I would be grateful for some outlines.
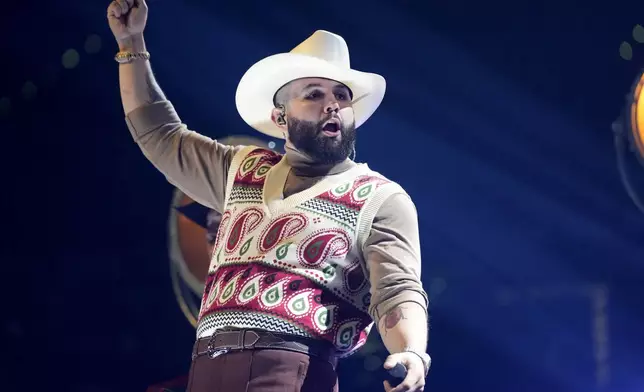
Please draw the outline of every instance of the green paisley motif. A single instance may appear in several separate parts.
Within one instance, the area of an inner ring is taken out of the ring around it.
[[[328,328],[330,325],[331,319],[328,308],[323,310],[324,311],[319,312],[317,316],[317,320],[318,324],[324,328]]]
[[[324,276],[328,279],[333,277],[336,273],[336,265],[332,264],[329,265],[323,269]]]
[[[372,191],[373,186],[372,184],[368,184],[368,185],[363,187],[359,190],[357,194],[359,198],[364,198],[368,196]]]
[[[349,327],[344,327],[340,330],[338,334],[339,336],[338,340],[342,346],[346,346],[350,344],[352,341],[355,334],[354,328],[351,326],[347,326]]]
[[[301,312],[305,310],[306,308],[306,299],[302,297],[303,298],[299,298],[292,303],[292,308],[297,312]]]
[[[260,176],[262,176],[268,172],[270,168],[270,166],[261,166],[257,171],[257,175]]]
[[[257,158],[253,157],[255,158],[248,159],[244,164],[242,169],[243,171],[247,171],[249,170],[255,165]]]
[[[250,246],[251,243],[254,237],[252,237],[246,241],[242,246],[240,250],[240,256],[243,256],[249,250]]]
[[[281,299],[280,291],[278,286],[276,286],[272,288],[265,294],[265,300],[268,305],[273,305],[279,302]]]
[[[346,183],[334,189],[334,193],[338,194],[342,194],[346,192],[349,188],[350,184],[348,183]]]
[[[236,279],[235,279],[228,284],[221,296],[220,301],[221,303],[226,302],[230,299],[234,292],[235,287]]]
[[[277,259],[281,260],[285,258],[288,253],[288,249],[291,244],[292,246],[292,242],[289,242],[289,243],[279,246],[276,250],[276,255]]]
[[[307,247],[306,252],[306,256],[309,260],[313,260],[317,258],[319,254],[322,249],[322,244],[323,246],[325,240],[321,239],[314,242],[309,246]]]
[[[282,224],[277,226],[273,227],[267,234],[264,241],[264,247],[269,248],[273,246],[277,240],[279,236],[279,231],[283,228]]]
[[[242,294],[242,298],[243,300],[247,300],[251,298],[256,295],[257,291],[257,288],[255,284],[252,284],[244,290]]]
[[[231,248],[236,244],[239,239],[239,237],[241,233],[241,225],[237,224],[233,227],[233,228],[228,239],[228,247]]]

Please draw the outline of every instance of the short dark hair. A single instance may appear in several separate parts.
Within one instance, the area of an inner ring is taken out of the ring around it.
[[[273,102],[275,107],[284,106],[286,106],[287,101],[289,101],[291,97],[290,96],[290,91],[288,87],[290,83],[290,82],[284,85],[278,89],[273,98]]]

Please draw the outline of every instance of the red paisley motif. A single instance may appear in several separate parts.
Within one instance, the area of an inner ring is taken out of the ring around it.
[[[272,249],[282,241],[299,233],[308,225],[308,218],[303,214],[294,213],[281,216],[269,224],[262,234],[258,243],[258,248],[260,252],[265,253]]]
[[[298,258],[301,264],[306,267],[313,266],[318,266],[329,258],[343,258],[349,252],[351,244],[350,239],[347,233],[340,229],[330,229],[321,231],[314,233],[302,241],[298,247]]]
[[[257,175],[256,171],[263,167],[267,166],[271,167],[280,161],[282,157],[281,155],[273,151],[261,148],[257,148],[249,153],[244,159],[237,172],[235,175],[235,183],[240,183],[248,185],[263,185],[266,176],[261,175]]]
[[[318,198],[330,201],[334,203],[342,204],[344,206],[356,210],[360,210],[366,201],[367,200],[354,200],[353,195],[354,191],[360,187],[368,183],[372,183],[375,189],[390,182],[384,178],[373,176],[368,176],[364,175],[359,177],[353,181],[353,184],[351,188],[340,196],[334,195],[332,191],[330,190],[318,196]]]
[[[372,320],[367,313],[346,302],[334,292],[299,274],[260,264],[236,265],[224,266],[217,272],[208,277],[204,299],[199,319],[201,324],[203,318],[213,314],[234,311],[265,315],[266,317],[287,320],[296,327],[302,329],[316,338],[335,344],[340,356],[348,356],[365,342]],[[289,307],[290,300],[303,293],[307,293],[308,311],[295,317]],[[228,302],[221,303],[218,299],[227,283],[238,278],[236,291]],[[280,282],[279,302],[273,306],[267,306],[261,298]],[[240,301],[239,294],[243,287],[258,277],[254,296],[248,300]],[[323,308],[334,310],[327,329],[320,330],[320,320],[315,318]],[[354,326],[349,335],[342,327],[348,325]],[[277,326],[274,332],[282,332]],[[205,300],[211,294],[210,301]]]
[[[246,235],[252,232],[260,223],[264,216],[264,212],[257,208],[251,207],[241,212],[234,222],[229,231],[225,245],[225,249],[226,253],[230,254],[236,251],[236,250]]]
[[[217,231],[215,243],[213,249],[212,247],[213,250],[218,248],[218,247],[221,243],[222,239],[228,228],[228,224],[230,223],[231,214],[230,210],[226,210],[222,216],[220,222],[219,227]]]

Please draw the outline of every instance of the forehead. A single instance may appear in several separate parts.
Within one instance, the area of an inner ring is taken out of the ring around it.
[[[319,88],[334,89],[338,88],[350,90],[347,86],[337,81],[329,79],[323,78],[302,78],[293,81],[289,83],[290,90],[296,93],[307,89],[314,88]]]

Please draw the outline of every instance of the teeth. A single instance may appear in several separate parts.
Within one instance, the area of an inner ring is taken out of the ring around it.
[[[338,121],[334,119],[330,120],[324,124],[323,129],[323,130],[327,132],[334,133],[338,132],[340,129],[340,125]]]

